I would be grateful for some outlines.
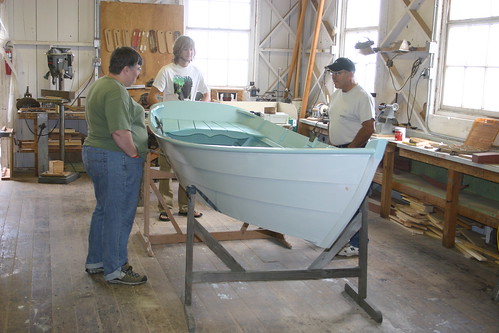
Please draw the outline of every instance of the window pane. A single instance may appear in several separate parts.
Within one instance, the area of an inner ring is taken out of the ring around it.
[[[185,34],[187,35],[193,39],[195,43],[195,47],[196,51],[195,59],[206,58],[207,58],[209,42],[208,39],[208,32],[204,31],[196,30],[189,31],[189,32]]]
[[[484,103],[483,107],[487,110],[499,110],[499,98],[497,98],[497,87],[499,87],[499,68],[489,68],[486,72],[485,80],[484,85]]]
[[[380,0],[350,0],[345,3],[347,3],[347,11],[346,28],[365,27],[374,26],[378,26],[379,20]]]
[[[447,41],[446,64],[449,66],[456,66],[465,64],[465,54],[463,51],[463,36],[467,34],[467,26],[457,26],[455,27],[451,27],[448,34]]]
[[[228,57],[232,59],[239,59],[248,60],[249,56],[249,37],[248,33],[242,32],[231,32],[229,36],[229,48]]]
[[[209,23],[208,18],[209,18],[207,14],[209,9],[209,2],[205,1],[195,0],[189,0],[187,18],[187,25],[190,27],[208,27]]]
[[[449,106],[461,107],[461,99],[463,92],[464,68],[458,67],[452,67],[446,69],[444,84],[443,103],[444,105]]]
[[[193,38],[196,43],[196,54],[195,63],[205,74],[205,80],[209,86],[246,86],[248,79],[249,57],[250,52],[249,48],[252,18],[251,13],[251,0],[186,0],[187,18],[186,34]]]
[[[228,86],[238,87],[247,85],[248,79],[248,70],[247,72],[248,65],[248,61],[240,60],[230,60],[228,66],[228,75],[227,82]]]
[[[360,53],[359,50],[355,49],[355,44],[360,41],[361,42],[367,41],[367,38],[375,42],[374,47],[378,38],[378,33],[375,29],[370,31],[365,31],[345,32],[345,47],[344,56],[350,59],[355,63],[356,69],[355,77],[358,83],[368,92],[375,92],[376,61],[376,54],[365,55]]]
[[[490,33],[489,31],[488,41],[486,45],[487,49],[487,55],[486,64],[489,66],[499,67],[499,41],[498,43],[499,37],[499,24],[495,24],[490,27]]]
[[[470,26],[468,34],[466,39],[468,40],[464,45],[461,41],[462,50],[466,53],[466,64],[469,66],[483,66],[487,64],[485,63],[487,54],[486,52],[486,48],[488,40],[489,29],[489,25],[473,25],[475,26]]]
[[[249,1],[242,1],[241,3],[237,2],[231,2],[230,29],[250,29],[251,13],[251,7]]]
[[[450,20],[456,20],[476,18],[484,18],[488,17],[499,16],[499,5],[497,0],[452,0],[451,4],[452,2],[450,13]]]
[[[467,108],[476,109],[482,109],[483,88],[485,76],[485,72],[484,68],[467,68],[465,71],[463,97],[463,107]]]
[[[499,68],[499,47],[498,43],[499,37],[499,1],[493,0],[477,0],[473,1],[463,0],[453,0],[445,3],[450,7],[449,22],[447,22],[447,37],[445,54],[444,72],[445,72],[442,90],[442,105],[463,108],[463,112],[475,110],[487,115],[491,112],[499,112],[498,102],[496,97],[497,93],[494,89],[499,82],[497,77]],[[451,20],[462,20],[455,23]]]
[[[228,69],[226,60],[214,59],[210,59],[207,64],[208,66],[207,76],[209,81],[209,85],[216,86],[227,86],[227,77]]]

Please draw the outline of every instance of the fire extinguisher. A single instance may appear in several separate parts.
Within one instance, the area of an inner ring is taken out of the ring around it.
[[[11,64],[12,62],[12,50],[10,47],[5,49],[6,56],[9,60]],[[6,59],[5,62],[5,69],[6,75],[11,75],[12,71],[12,69]]]

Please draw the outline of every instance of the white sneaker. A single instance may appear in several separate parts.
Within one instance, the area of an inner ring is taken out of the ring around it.
[[[359,248],[346,244],[343,248],[338,254],[340,256],[350,257],[359,255]]]

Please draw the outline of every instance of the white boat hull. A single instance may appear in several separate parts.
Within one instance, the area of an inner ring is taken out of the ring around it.
[[[270,230],[304,239],[324,248],[330,247],[339,236],[356,212],[367,193],[386,145],[386,140],[375,140],[370,142],[366,148],[354,149],[320,148],[270,148],[232,147],[191,143],[164,136],[157,129],[153,132],[158,136],[161,147],[166,154],[183,186],[193,185],[205,194],[221,212],[238,220]],[[152,117],[162,114],[153,108],[151,112]]]

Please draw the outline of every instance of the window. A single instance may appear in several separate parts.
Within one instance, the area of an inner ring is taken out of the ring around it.
[[[376,62],[376,54],[364,55],[359,53],[355,46],[358,42],[364,42],[369,40],[374,41],[377,45],[380,5],[380,0],[344,0],[344,31],[343,50],[342,54],[346,57],[350,58],[356,65],[356,71],[355,76],[358,83],[368,92],[375,92]]]
[[[196,42],[196,54],[194,62],[202,71],[209,86],[226,87],[245,87],[248,81],[251,27],[252,17],[252,0],[186,0],[187,19],[186,28],[186,35],[190,36]]]
[[[442,51],[443,64],[442,69],[442,83],[439,109],[474,115],[480,115],[499,116],[499,100],[496,95],[499,82],[499,1],[495,0],[454,0],[446,2],[448,16],[444,18],[444,25],[442,43],[445,47]]]

